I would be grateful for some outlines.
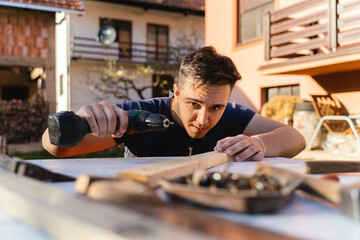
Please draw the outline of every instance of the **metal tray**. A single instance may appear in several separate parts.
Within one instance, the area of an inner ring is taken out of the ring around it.
[[[270,213],[278,211],[284,207],[293,197],[295,191],[302,181],[301,179],[291,179],[277,178],[276,176],[272,176],[278,180],[281,186],[281,190],[274,192],[259,192],[255,190],[238,190],[235,194],[227,189],[196,186],[180,183],[179,184],[180,178],[170,180],[159,179],[159,183],[162,188],[170,197],[169,200],[174,199],[173,196],[177,199],[184,200],[184,202],[193,203],[196,205],[204,206],[214,208],[218,208],[241,213]]]

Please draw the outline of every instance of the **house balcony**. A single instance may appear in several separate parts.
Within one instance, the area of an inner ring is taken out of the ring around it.
[[[264,17],[264,33],[265,55],[266,63],[260,66],[259,69],[263,74],[294,74],[317,75],[339,72],[356,70],[360,70],[360,0],[306,0],[290,6],[274,11],[266,13]]]
[[[193,49],[180,48],[174,47],[143,43],[130,42],[115,42],[108,46],[103,46],[94,38],[76,36],[71,37],[71,60],[96,60],[100,61],[111,60],[115,60],[122,63],[151,64],[159,64],[172,65],[176,66],[180,64],[181,59]]]

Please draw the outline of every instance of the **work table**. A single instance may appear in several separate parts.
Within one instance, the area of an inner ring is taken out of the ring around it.
[[[234,234],[246,234],[252,238],[264,236],[276,239],[289,239],[293,238],[304,239],[360,239],[360,223],[348,218],[337,210],[295,194],[294,199],[280,211],[274,214],[242,214],[220,210],[195,208],[192,210],[202,215],[223,221],[223,228],[229,227],[229,231],[235,231],[232,236],[223,235],[222,237],[237,238]],[[71,159],[49,160],[27,160],[33,163],[42,166],[50,170],[76,177],[83,173],[91,175],[107,177],[114,177],[118,170],[128,169],[142,165],[174,159],[173,157],[163,157],[161,158],[132,158],[128,159],[120,158],[94,159]],[[189,238],[206,239],[209,235],[217,236],[215,230],[207,231],[198,230],[207,225],[204,223],[199,227],[189,227],[169,225],[169,221],[179,224],[176,220],[168,221],[168,223],[152,224],[147,223],[142,227],[156,228],[152,234],[146,234],[148,239],[155,239],[168,237],[172,235],[182,239]],[[74,182],[44,183],[39,182],[35,184],[46,185],[46,188],[53,188],[68,195],[76,200],[87,201],[95,208],[110,207],[105,212],[111,209],[130,214],[128,219],[149,219],[156,217],[150,214],[142,215],[133,205],[128,209],[125,205],[121,207],[106,203],[85,200],[83,196],[79,196],[74,189]],[[301,173],[303,160],[283,158],[267,158],[262,162]],[[255,162],[234,162],[229,169],[229,172],[251,174],[255,172]],[[42,231],[37,231],[25,224],[18,222],[17,228],[27,231],[35,239],[52,239],[52,237]],[[4,223],[17,221],[7,213],[6,204],[0,204],[0,220]],[[360,175],[358,176],[340,176],[340,183],[344,185],[360,182]],[[16,231],[5,230],[3,226],[0,230],[0,236],[4,236],[1,232],[5,232],[8,239],[14,239],[18,236]],[[223,171],[225,164],[210,169],[214,171]],[[135,236],[125,232],[123,236],[141,239],[142,235]],[[184,207],[179,209],[184,209],[184,213],[194,207],[188,206]],[[127,217],[116,220],[121,225],[122,221],[126,221]],[[176,209],[169,212],[176,215]],[[163,207],[157,206],[160,212]],[[29,181],[29,179],[21,177],[25,181]],[[268,235],[261,235],[262,232]],[[2,175],[5,171],[0,171]]]

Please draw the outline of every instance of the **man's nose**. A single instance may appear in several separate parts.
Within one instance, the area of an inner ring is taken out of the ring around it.
[[[205,125],[207,123],[208,119],[207,120],[208,115],[206,110],[204,109],[200,109],[197,115],[197,120],[201,125]]]

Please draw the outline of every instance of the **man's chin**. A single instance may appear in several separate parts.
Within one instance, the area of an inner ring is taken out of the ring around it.
[[[193,132],[189,134],[189,131],[188,134],[191,138],[195,139],[199,139],[203,138],[206,134],[208,132],[195,133]]]

